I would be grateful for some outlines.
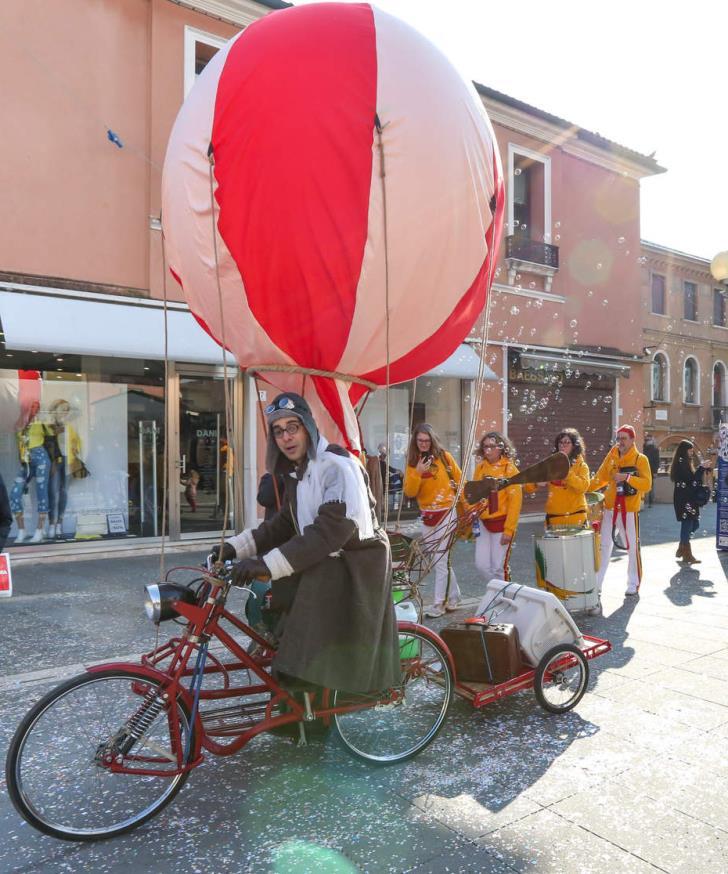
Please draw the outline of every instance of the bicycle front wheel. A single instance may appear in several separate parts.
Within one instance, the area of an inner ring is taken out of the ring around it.
[[[454,686],[452,673],[446,653],[439,642],[419,630],[401,630],[399,637],[401,664],[401,684],[379,695],[354,695],[350,693],[333,692],[333,707],[349,704],[362,707],[355,711],[333,715],[339,738],[350,753],[373,764],[384,765],[405,761],[418,754],[432,742],[444,724],[453,695]]]
[[[194,751],[195,736],[187,706],[181,698],[172,703],[167,699],[160,683],[132,667],[79,675],[56,688],[37,703],[22,720],[10,744],[6,764],[8,792],[17,810],[32,826],[49,835],[66,840],[94,841],[125,833],[153,816],[176,796],[190,773],[179,771],[179,763],[188,745]],[[123,773],[112,771],[112,761],[126,769]],[[156,775],[141,773],[152,770]]]

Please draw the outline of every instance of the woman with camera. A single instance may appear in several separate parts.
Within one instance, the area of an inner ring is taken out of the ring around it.
[[[451,454],[444,450],[438,437],[430,424],[422,423],[415,427],[409,444],[403,490],[406,497],[417,499],[424,527],[422,546],[428,554],[435,573],[434,603],[424,612],[427,617],[435,618],[457,609],[460,601],[460,592],[455,574],[451,567],[450,550],[456,511],[455,496],[461,477],[461,471]]]
[[[548,485],[548,495],[545,508],[545,525],[547,529],[559,526],[584,526],[587,520],[587,507],[585,495],[588,490],[590,481],[590,472],[584,458],[585,448],[583,438],[575,428],[565,428],[554,439],[554,450],[564,452],[569,458],[570,467],[567,476],[561,480],[537,484],[541,486]],[[526,492],[533,492],[538,486],[529,484],[523,487]]]
[[[701,563],[693,554],[690,541],[691,535],[699,528],[700,507],[706,504],[710,496],[710,488],[703,484],[703,475],[713,467],[710,462],[699,463],[694,445],[690,440],[681,440],[675,451],[670,468],[670,477],[674,485],[673,502],[677,521],[680,522],[680,538],[676,558],[688,564]]]
[[[512,485],[500,491],[492,491],[484,503],[474,530],[475,540],[475,566],[486,582],[493,578],[510,580],[509,560],[513,539],[515,535],[522,504],[522,489],[520,485]],[[515,464],[515,449],[511,441],[498,432],[487,432],[481,439],[478,452],[482,459],[475,469],[473,480],[510,478],[519,472]]]

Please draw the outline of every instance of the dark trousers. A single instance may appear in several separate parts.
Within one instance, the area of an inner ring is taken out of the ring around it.
[[[691,534],[699,528],[699,518],[691,516],[681,520],[680,537],[680,543],[689,543]]]

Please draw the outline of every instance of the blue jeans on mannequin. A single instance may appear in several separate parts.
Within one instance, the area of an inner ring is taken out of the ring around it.
[[[47,452],[41,445],[30,449],[28,462],[22,465],[21,469],[15,479],[10,496],[10,505],[18,526],[18,532],[15,543],[20,543],[26,539],[24,521],[22,497],[29,483],[35,476],[38,520],[36,534],[31,538],[31,542],[40,542],[43,538],[43,531],[48,511],[48,503],[50,460]]]
[[[62,522],[67,502],[67,492],[66,459],[62,455],[58,460],[52,463],[49,481],[49,519],[50,529],[49,536],[61,537]]]

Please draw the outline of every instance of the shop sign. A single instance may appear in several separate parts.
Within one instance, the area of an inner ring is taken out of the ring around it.
[[[10,554],[6,552],[4,553],[0,553],[0,597],[10,597],[12,594],[12,582],[10,558]]]
[[[728,550],[728,484],[725,483],[728,476],[728,425],[722,423],[719,427],[719,442],[717,476],[717,496],[716,547],[721,550]]]
[[[123,513],[112,513],[107,515],[107,526],[109,535],[125,535],[127,532],[125,520]]]

